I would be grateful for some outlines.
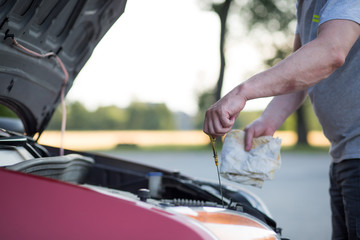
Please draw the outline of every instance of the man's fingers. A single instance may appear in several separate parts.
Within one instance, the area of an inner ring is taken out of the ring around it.
[[[231,129],[235,121],[235,118],[226,114],[219,116],[219,119],[222,127],[225,129],[225,128],[228,129],[230,128]]]
[[[230,131],[234,123],[234,118],[230,118],[232,119],[227,118],[225,114],[221,114],[216,111],[213,111],[209,110],[206,112],[203,130],[206,134],[216,137],[218,137],[223,135]]]
[[[252,146],[252,142],[254,134],[254,129],[252,128],[246,128],[245,131],[245,151],[250,151]]]

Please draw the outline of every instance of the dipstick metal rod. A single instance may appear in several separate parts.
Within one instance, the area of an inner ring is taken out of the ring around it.
[[[210,138],[211,143],[213,152],[213,156],[214,158],[217,171],[219,184],[220,188],[220,192],[221,196],[222,206],[224,207],[223,195],[222,190],[222,186],[220,176],[218,164],[218,158],[216,148],[215,141],[216,139],[211,136],[209,136]]]

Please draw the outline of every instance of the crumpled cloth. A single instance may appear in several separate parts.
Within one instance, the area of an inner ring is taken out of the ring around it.
[[[241,130],[233,130],[227,134],[225,138],[221,154],[220,171],[221,176],[231,181],[243,184],[250,185],[260,188],[262,188],[264,181],[273,179],[275,170],[279,169],[281,165],[280,149],[281,147],[281,139],[268,136],[259,137],[253,139],[252,148],[249,152],[245,152],[245,132]]]

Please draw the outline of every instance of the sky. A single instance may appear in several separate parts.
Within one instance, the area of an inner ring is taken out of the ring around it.
[[[133,100],[155,103],[165,103],[171,111],[180,111],[190,114],[195,114],[197,110],[197,97],[199,93],[215,86],[218,77],[219,65],[219,55],[218,51],[220,27],[218,17],[212,12],[200,9],[197,0],[152,0],[128,0],[124,13],[99,43],[92,55],[76,79],[67,97],[71,101],[80,100],[88,109],[93,110],[99,106],[114,105],[125,108]],[[250,42],[239,39],[228,45],[226,50],[227,66],[223,89],[223,95],[248,77],[250,72],[254,73],[261,64],[260,54]],[[262,109],[268,101],[259,101],[253,100],[247,104],[246,109],[251,110]]]

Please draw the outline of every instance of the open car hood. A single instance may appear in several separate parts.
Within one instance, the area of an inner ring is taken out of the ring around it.
[[[35,0],[23,0],[19,1],[9,0],[0,1],[0,102],[14,111],[23,122],[25,133],[30,136],[40,133],[44,130],[60,101],[60,94],[64,79],[64,74],[55,59],[34,57],[15,47],[11,38],[13,36],[21,45],[38,53],[54,52],[63,62],[69,74],[69,77],[65,92],[67,93],[71,87],[75,78],[91,55],[95,47],[108,30],[124,11],[126,0],[59,0],[55,1]]]

